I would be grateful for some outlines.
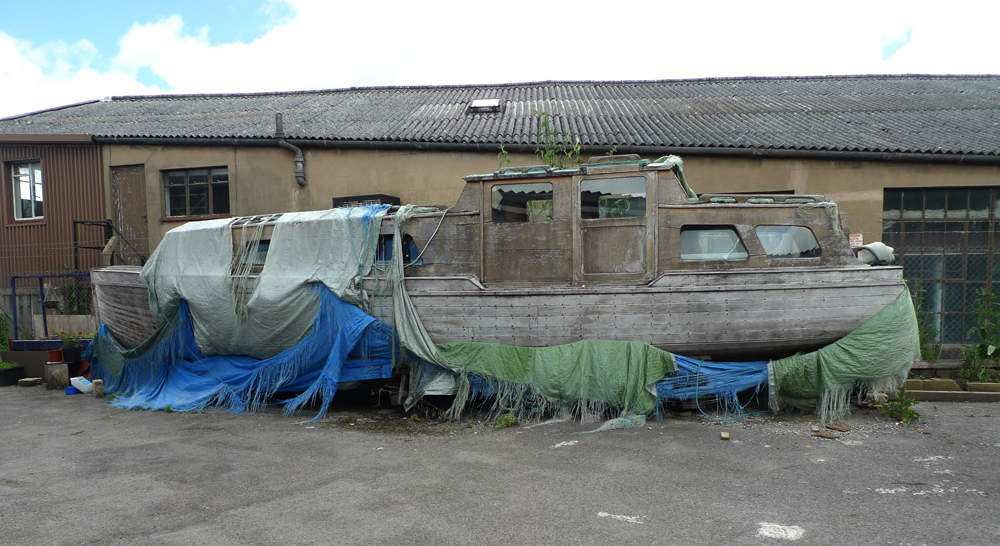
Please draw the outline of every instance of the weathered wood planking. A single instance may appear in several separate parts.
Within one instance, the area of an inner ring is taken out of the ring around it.
[[[149,309],[149,295],[147,287],[140,280],[141,266],[113,266],[105,268],[91,270],[91,283],[94,288],[94,307],[97,321],[106,325],[119,343],[126,348],[134,348],[143,342],[156,330],[157,324]]]
[[[775,283],[776,276],[758,275],[763,284],[752,286],[701,286],[703,273],[686,273],[689,282],[678,282],[678,288],[636,287],[627,290],[603,288],[522,288],[516,291],[492,288],[476,291],[433,291],[434,282],[424,281],[417,287],[407,278],[408,294],[433,341],[440,343],[463,341],[493,342],[527,346],[547,346],[588,339],[641,341],[681,354],[707,354],[717,357],[752,354],[781,354],[812,349],[843,337],[894,300],[902,291],[899,268],[867,268],[874,283],[860,282],[856,275],[847,283],[837,270],[801,271],[797,280],[790,271],[779,276],[786,282]],[[391,322],[392,304],[388,294],[373,299],[375,315]],[[812,284],[801,280],[818,277],[829,280]]]

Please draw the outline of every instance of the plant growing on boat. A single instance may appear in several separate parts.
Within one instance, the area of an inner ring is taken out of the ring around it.
[[[508,167],[511,165],[511,161],[509,159],[509,155],[502,143],[499,148],[500,152],[498,153],[499,165],[500,170],[506,166]]]
[[[543,111],[534,111],[533,115],[540,116],[542,147],[534,151],[546,165],[561,169],[567,168],[567,166],[576,167],[580,166],[580,157],[581,143],[579,137],[575,137],[570,131],[566,131],[566,138],[557,140],[555,133],[551,116]]]
[[[941,358],[941,347],[938,332],[933,320],[933,316],[925,307],[925,298],[926,290],[922,281],[906,281],[911,287],[911,297],[914,308],[918,326],[918,335],[922,360],[934,360]]]
[[[901,422],[905,424],[909,424],[915,421],[920,417],[920,413],[910,408],[917,403],[915,399],[906,396],[905,387],[901,387],[894,397],[881,406],[880,410],[885,415],[890,418]]]

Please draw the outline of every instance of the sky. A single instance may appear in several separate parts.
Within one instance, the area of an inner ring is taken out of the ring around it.
[[[735,77],[877,74],[1000,74],[1000,33],[995,30],[1000,14],[1000,1],[746,1],[710,0],[608,2],[531,0],[474,1],[211,0],[0,0],[0,118],[112,96],[164,94],[244,93],[365,87],[510,83],[557,80],[649,80]]]

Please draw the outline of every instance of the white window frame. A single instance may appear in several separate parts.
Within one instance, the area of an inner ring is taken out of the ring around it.
[[[39,220],[44,218],[44,196],[42,178],[41,161],[18,161],[11,164],[14,218],[19,221],[28,220]],[[28,193],[28,201],[32,203],[30,216],[25,216],[22,207],[22,185],[26,185]],[[40,214],[35,214],[37,207],[36,203],[42,204],[42,210]],[[20,167],[28,166],[27,173],[20,173]]]

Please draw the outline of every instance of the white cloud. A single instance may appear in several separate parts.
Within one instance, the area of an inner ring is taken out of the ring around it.
[[[7,90],[15,80],[29,81],[28,90],[1,105],[0,115],[59,105],[99,96],[166,92],[205,93],[319,89],[358,86],[472,84],[575,79],[590,80],[896,73],[1000,73],[1000,57],[989,25],[999,8],[986,4],[974,15],[965,10],[924,10],[913,3],[838,3],[835,10],[825,3],[791,2],[635,3],[601,9],[566,8],[566,4],[519,0],[500,3],[443,1],[384,4],[314,0],[284,0],[293,7],[289,16],[278,20],[280,0],[268,0],[263,9],[275,18],[265,34],[252,42],[211,45],[209,27],[189,28],[179,14],[154,22],[137,22],[120,40],[110,71],[94,72],[87,63],[97,55],[89,42],[34,45],[0,34],[0,82]],[[141,85],[135,78],[146,69],[166,81],[167,89]],[[900,40],[910,30],[910,40],[886,60],[881,59],[884,44]]]

